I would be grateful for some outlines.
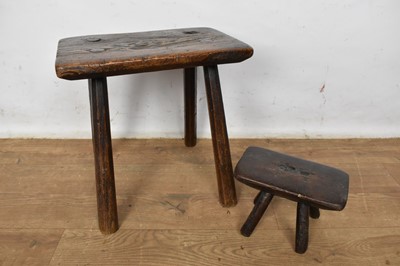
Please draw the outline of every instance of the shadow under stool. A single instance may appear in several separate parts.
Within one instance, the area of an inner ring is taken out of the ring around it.
[[[59,41],[56,60],[56,73],[59,78],[70,80],[88,79],[90,100],[93,146],[94,150],[99,228],[104,235],[118,231],[118,219],[114,175],[107,84],[107,77],[112,76],[175,69],[184,69],[185,140],[185,146],[192,147],[196,145],[196,67],[203,66],[204,72],[207,98],[220,203],[226,207],[233,206],[237,203],[228,137],[218,70],[218,65],[223,64],[240,62],[252,57],[253,49],[248,45],[219,31],[209,28],[187,28],[168,30],[120,34],[82,36],[63,39]]]
[[[236,179],[243,183],[260,191],[254,200],[254,207],[241,229],[242,235],[249,237],[262,217],[271,201],[274,196],[282,197],[297,202],[296,234],[295,249],[296,253],[302,253],[306,252],[308,245],[309,216],[315,219],[319,218],[320,214],[319,209],[341,211],[345,206],[347,201],[349,184],[349,178],[348,174],[342,171],[331,167],[257,147],[249,147],[244,153],[236,166],[234,175]]]

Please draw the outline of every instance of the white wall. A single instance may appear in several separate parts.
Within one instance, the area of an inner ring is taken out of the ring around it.
[[[51,0],[5,0],[0,2],[0,137],[91,138],[87,82],[59,80],[55,75],[54,66],[57,42],[61,38],[86,34],[129,32],[198,26],[214,27],[248,43],[255,49],[254,56],[243,63],[220,66],[220,74],[230,137],[400,137],[400,131],[400,0],[270,0],[224,1],[212,0],[192,1],[184,0],[166,1],[71,0],[67,1]],[[109,78],[110,111],[113,137],[181,137],[183,133],[182,71],[175,70]],[[202,70],[198,71],[198,133],[200,137],[210,137]]]

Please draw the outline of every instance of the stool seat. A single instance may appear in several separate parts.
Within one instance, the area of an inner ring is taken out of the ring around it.
[[[334,168],[273,151],[257,147],[249,147],[244,153],[236,166],[234,176],[241,182],[257,189],[260,191],[254,200],[254,207],[241,229],[242,235],[249,237],[267,209],[274,196],[280,196],[297,202],[296,231],[295,251],[301,254],[307,251],[308,243],[309,217],[317,220],[320,216],[319,208],[340,211],[345,207],[348,195],[349,179],[348,174],[340,170]]]
[[[215,29],[207,28],[186,28],[178,29],[121,34],[93,35],[68,38],[59,41],[56,62],[56,73],[59,78],[71,80],[92,78],[136,73],[201,66],[240,62],[251,57],[254,50],[248,45]]]
[[[121,34],[95,35],[67,38],[59,41],[55,66],[57,77],[70,80],[88,79],[90,107],[96,183],[98,218],[100,231],[105,234],[112,234],[119,228],[117,206],[112,149],[110,116],[109,111],[107,77],[111,76],[174,69],[183,69],[184,120],[184,142],[187,147],[195,147],[197,139],[197,78],[196,69],[201,66],[203,70],[213,148],[219,200],[222,206],[229,207],[236,205],[237,201],[227,129],[226,125],[223,101],[218,69],[219,64],[233,63],[240,62],[251,57],[254,50],[248,45],[221,32],[210,28],[186,28],[180,29]]]
[[[349,182],[349,178],[348,174],[338,169],[276,152],[258,147],[249,147],[245,152],[236,167],[235,176],[238,180],[250,186],[293,201],[301,201],[315,207],[330,210],[342,210],[345,206],[347,199]]]

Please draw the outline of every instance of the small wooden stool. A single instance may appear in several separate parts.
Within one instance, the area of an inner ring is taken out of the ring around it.
[[[220,83],[217,65],[244,61],[252,56],[253,50],[250,46],[219,31],[209,28],[178,29],[135,33],[85,36],[63,39],[59,41],[56,62],[56,73],[59,78],[71,80],[88,79],[91,110],[92,132],[95,162],[99,226],[101,231],[106,234],[115,232],[118,228],[118,221],[114,175],[108,100],[107,82],[106,77],[111,76],[174,69],[184,68],[185,143],[186,147],[196,146],[196,67],[203,66],[205,79],[215,162],[217,177],[220,203],[226,207],[235,205],[237,201],[234,183],[232,165]]]
[[[235,178],[247,185],[260,190],[254,201],[255,205],[247,220],[241,229],[242,235],[249,237],[265,212],[274,195],[286,198],[297,202],[296,236],[295,249],[296,253],[303,253],[307,250],[308,242],[308,238],[309,216],[315,219],[319,218],[319,209],[333,210],[340,211],[345,207],[348,195],[349,177],[347,173],[337,169],[316,163],[304,160],[258,147],[249,147],[245,152],[235,168]]]

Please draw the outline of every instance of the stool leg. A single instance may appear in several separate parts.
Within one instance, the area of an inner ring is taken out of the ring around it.
[[[263,191],[260,191],[256,196],[254,199],[253,203],[256,205],[260,198],[263,193]]]
[[[301,254],[306,252],[308,245],[308,239],[309,217],[309,206],[304,203],[298,201],[297,208],[296,230],[296,237],[295,250],[296,252]]]
[[[237,202],[235,186],[233,176],[233,172],[227,131],[220,83],[217,66],[205,66],[204,69],[205,81],[207,96],[210,121],[216,170],[219,193],[219,199],[222,206],[227,207],[234,206]]]
[[[194,147],[196,144],[197,135],[196,134],[196,96],[197,92],[196,81],[196,68],[185,68],[184,71],[184,104],[185,126],[185,145],[188,147]]]
[[[106,78],[97,78],[95,79],[89,79],[89,88],[91,112],[92,130],[92,135],[95,163],[97,197],[98,217],[99,228],[103,234],[111,234],[118,230],[118,219],[115,186],[112,151],[108,102],[107,83]]]
[[[319,208],[314,207],[310,206],[310,217],[314,219],[318,219],[320,217],[320,213]]]
[[[256,197],[257,200],[254,207],[251,212],[241,229],[241,234],[244,236],[249,237],[252,233],[262,217],[270,203],[273,197],[273,195],[269,193],[262,191]]]

